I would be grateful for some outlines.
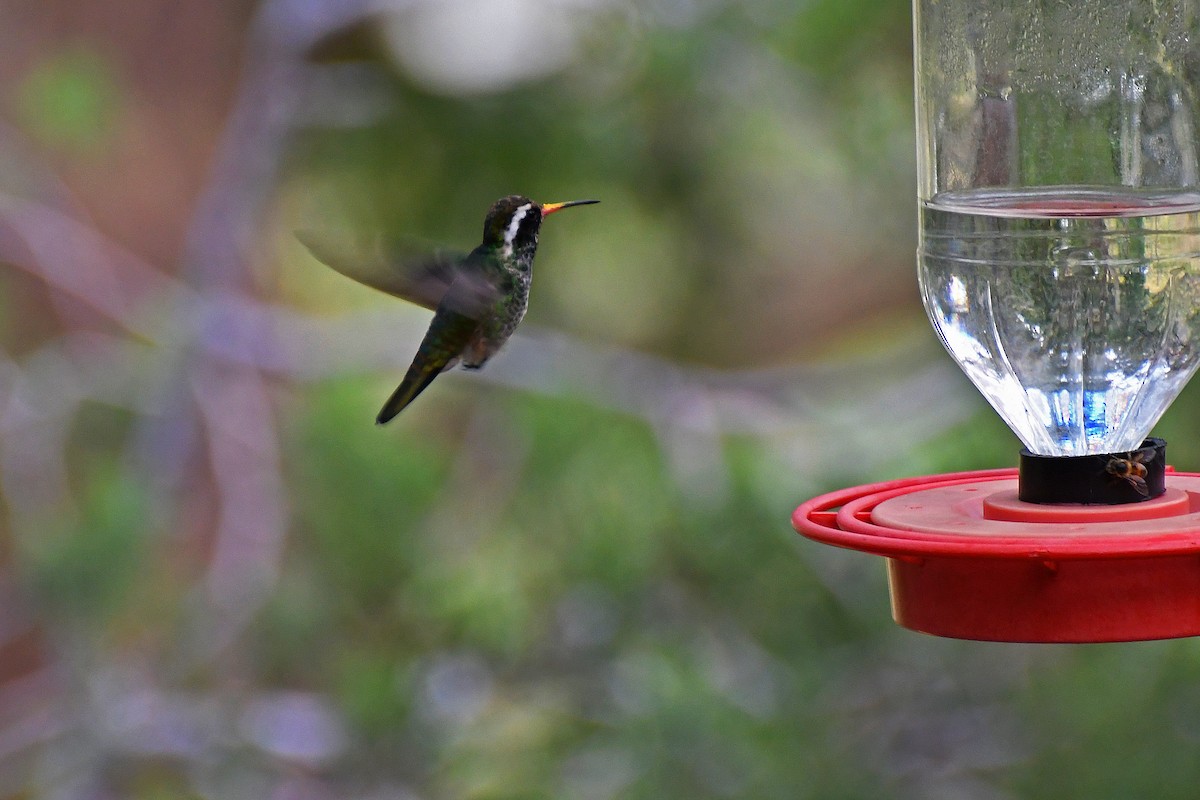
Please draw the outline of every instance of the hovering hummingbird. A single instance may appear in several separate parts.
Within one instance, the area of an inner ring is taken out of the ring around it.
[[[377,424],[384,424],[396,416],[442,372],[461,362],[465,368],[480,369],[506,342],[526,313],[540,226],[546,216],[572,206],[599,203],[596,199],[540,204],[518,194],[496,200],[485,217],[482,243],[465,256],[437,252],[414,265],[399,263],[382,252],[347,254],[319,233],[298,231],[297,236],[320,261],[361,283],[435,311],[434,317],[404,378],[377,415]]]

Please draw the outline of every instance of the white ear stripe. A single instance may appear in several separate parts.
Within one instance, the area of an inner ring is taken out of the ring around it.
[[[515,238],[519,230],[520,224],[532,207],[532,203],[526,203],[518,208],[514,213],[508,227],[505,232],[504,243],[504,248],[507,253],[511,254]]]

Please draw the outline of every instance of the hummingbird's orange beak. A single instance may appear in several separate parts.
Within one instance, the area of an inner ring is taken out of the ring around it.
[[[595,204],[601,202],[598,200],[577,200],[571,201],[545,204],[541,205],[543,217],[547,216],[562,209],[574,206],[591,204]]]

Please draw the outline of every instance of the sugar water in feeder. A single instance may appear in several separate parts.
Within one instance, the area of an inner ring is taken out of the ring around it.
[[[985,190],[940,193],[922,204],[919,271],[922,293],[933,327],[954,359],[1031,452],[1050,457],[1135,451],[1200,364],[1200,194],[1071,187]]]

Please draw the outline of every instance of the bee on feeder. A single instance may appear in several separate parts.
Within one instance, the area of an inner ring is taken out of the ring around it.
[[[1127,483],[1142,497],[1149,497],[1149,490],[1146,480],[1148,472],[1146,467],[1142,462],[1144,452],[1129,453],[1126,458],[1116,457],[1110,458],[1105,465],[1105,472],[1115,480]]]

